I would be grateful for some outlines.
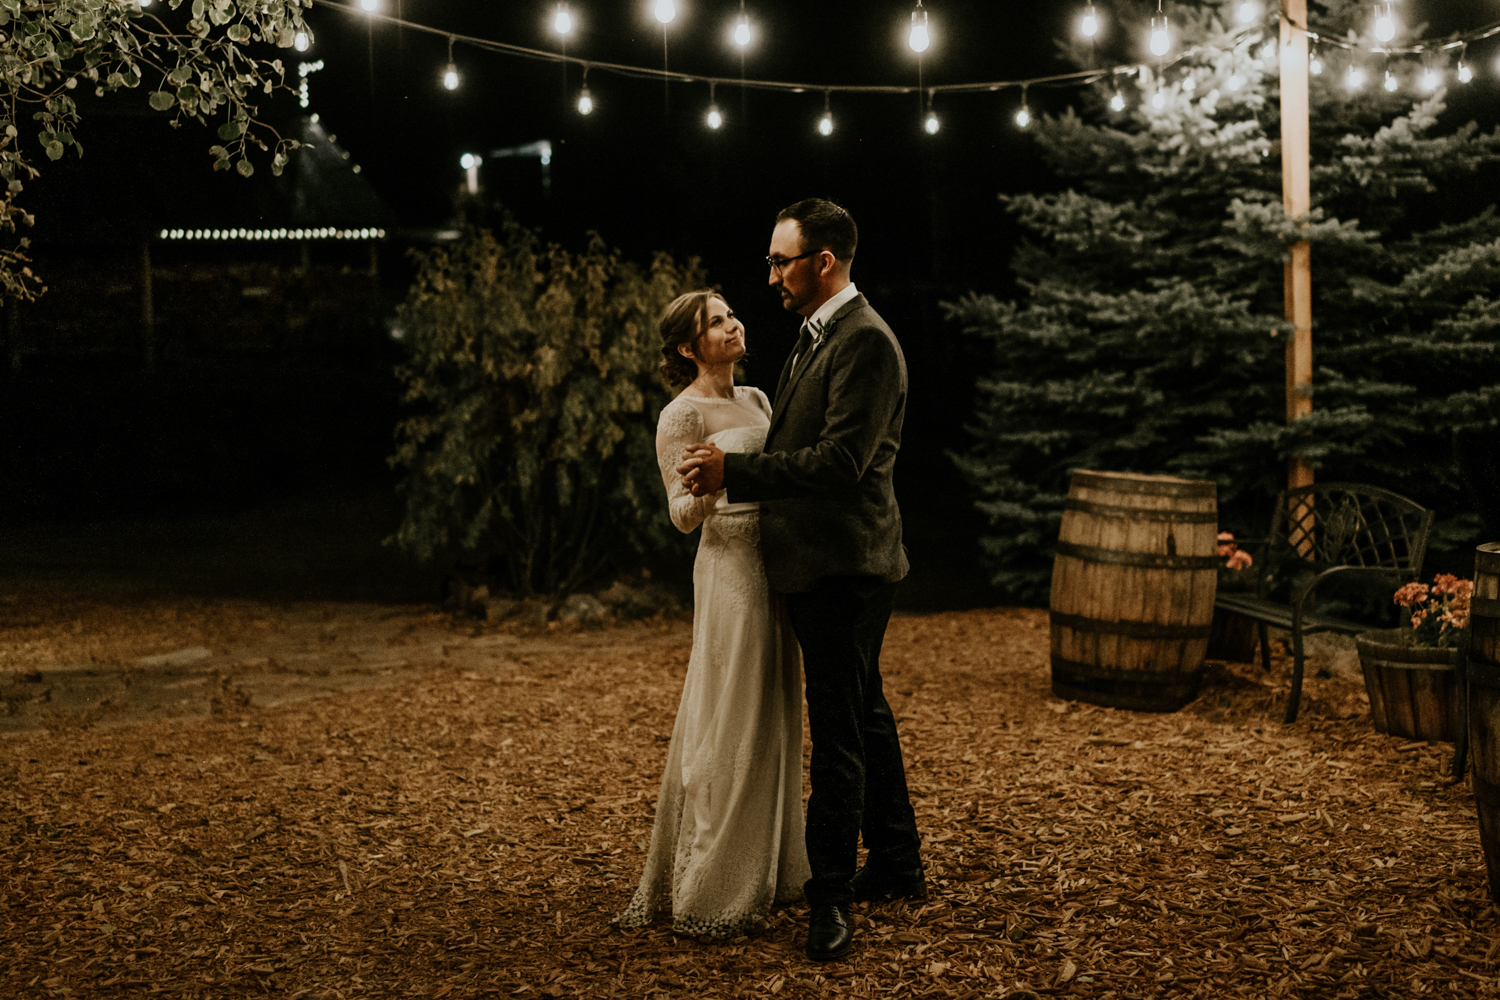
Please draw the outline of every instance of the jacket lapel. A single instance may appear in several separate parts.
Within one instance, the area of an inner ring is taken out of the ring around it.
[[[827,342],[837,331],[837,327],[841,320],[858,308],[866,304],[865,298],[861,292],[833,314],[827,323],[821,345],[810,349],[810,354],[798,364],[796,370],[789,372],[790,358],[784,369],[779,383],[768,436],[775,431],[786,410],[789,401],[803,377]]]

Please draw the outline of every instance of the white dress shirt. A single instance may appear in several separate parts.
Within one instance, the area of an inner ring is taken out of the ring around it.
[[[808,351],[809,358],[822,343],[830,320],[835,313],[860,293],[852,282],[823,303],[803,325],[802,329],[806,329],[810,326],[813,330],[813,339]],[[795,373],[800,359],[800,354],[793,359],[792,369]]]

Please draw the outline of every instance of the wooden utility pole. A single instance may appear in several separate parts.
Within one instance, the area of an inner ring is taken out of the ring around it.
[[[1285,214],[1292,219],[1305,218],[1310,211],[1309,48],[1307,32],[1307,0],[1280,0],[1281,149]],[[1286,407],[1288,424],[1312,414],[1312,324],[1310,246],[1305,238],[1293,244],[1285,268],[1285,318],[1296,327],[1286,346]],[[1313,467],[1304,459],[1293,457],[1288,464],[1288,489],[1292,489],[1313,484]]]

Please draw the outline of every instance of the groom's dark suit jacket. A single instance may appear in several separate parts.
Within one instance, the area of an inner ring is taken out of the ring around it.
[[[725,456],[725,483],[731,502],[761,501],[761,546],[768,580],[773,589],[787,594],[808,591],[824,576],[869,575],[887,582],[900,581],[908,572],[900,515],[893,489],[893,470],[900,442],[907,388],[905,359],[893,332],[860,294],[832,315],[821,344],[792,371],[792,358],[785,365],[777,388],[767,443],[762,454],[731,453]]]

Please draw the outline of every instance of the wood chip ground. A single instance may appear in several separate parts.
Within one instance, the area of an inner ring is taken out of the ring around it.
[[[730,942],[677,938],[667,924],[623,933],[609,922],[628,900],[639,872],[691,638],[685,624],[617,626],[610,644],[577,650],[562,635],[542,653],[445,662],[392,688],[263,711],[229,705],[206,722],[112,728],[69,726],[0,742],[0,997],[802,997],[1375,998],[1496,996],[1500,927],[1488,894],[1470,787],[1443,779],[1447,748],[1376,735],[1357,683],[1310,679],[1299,724],[1277,724],[1286,690],[1251,667],[1212,665],[1202,698],[1179,714],[1136,714],[1053,700],[1048,689],[1046,612],[1005,609],[895,619],[884,654],[888,693],[901,725],[934,894],[926,903],[859,907],[857,949],[847,961],[817,966],[802,957],[804,908],[779,910],[761,932]],[[171,639],[170,619],[151,626]]]

